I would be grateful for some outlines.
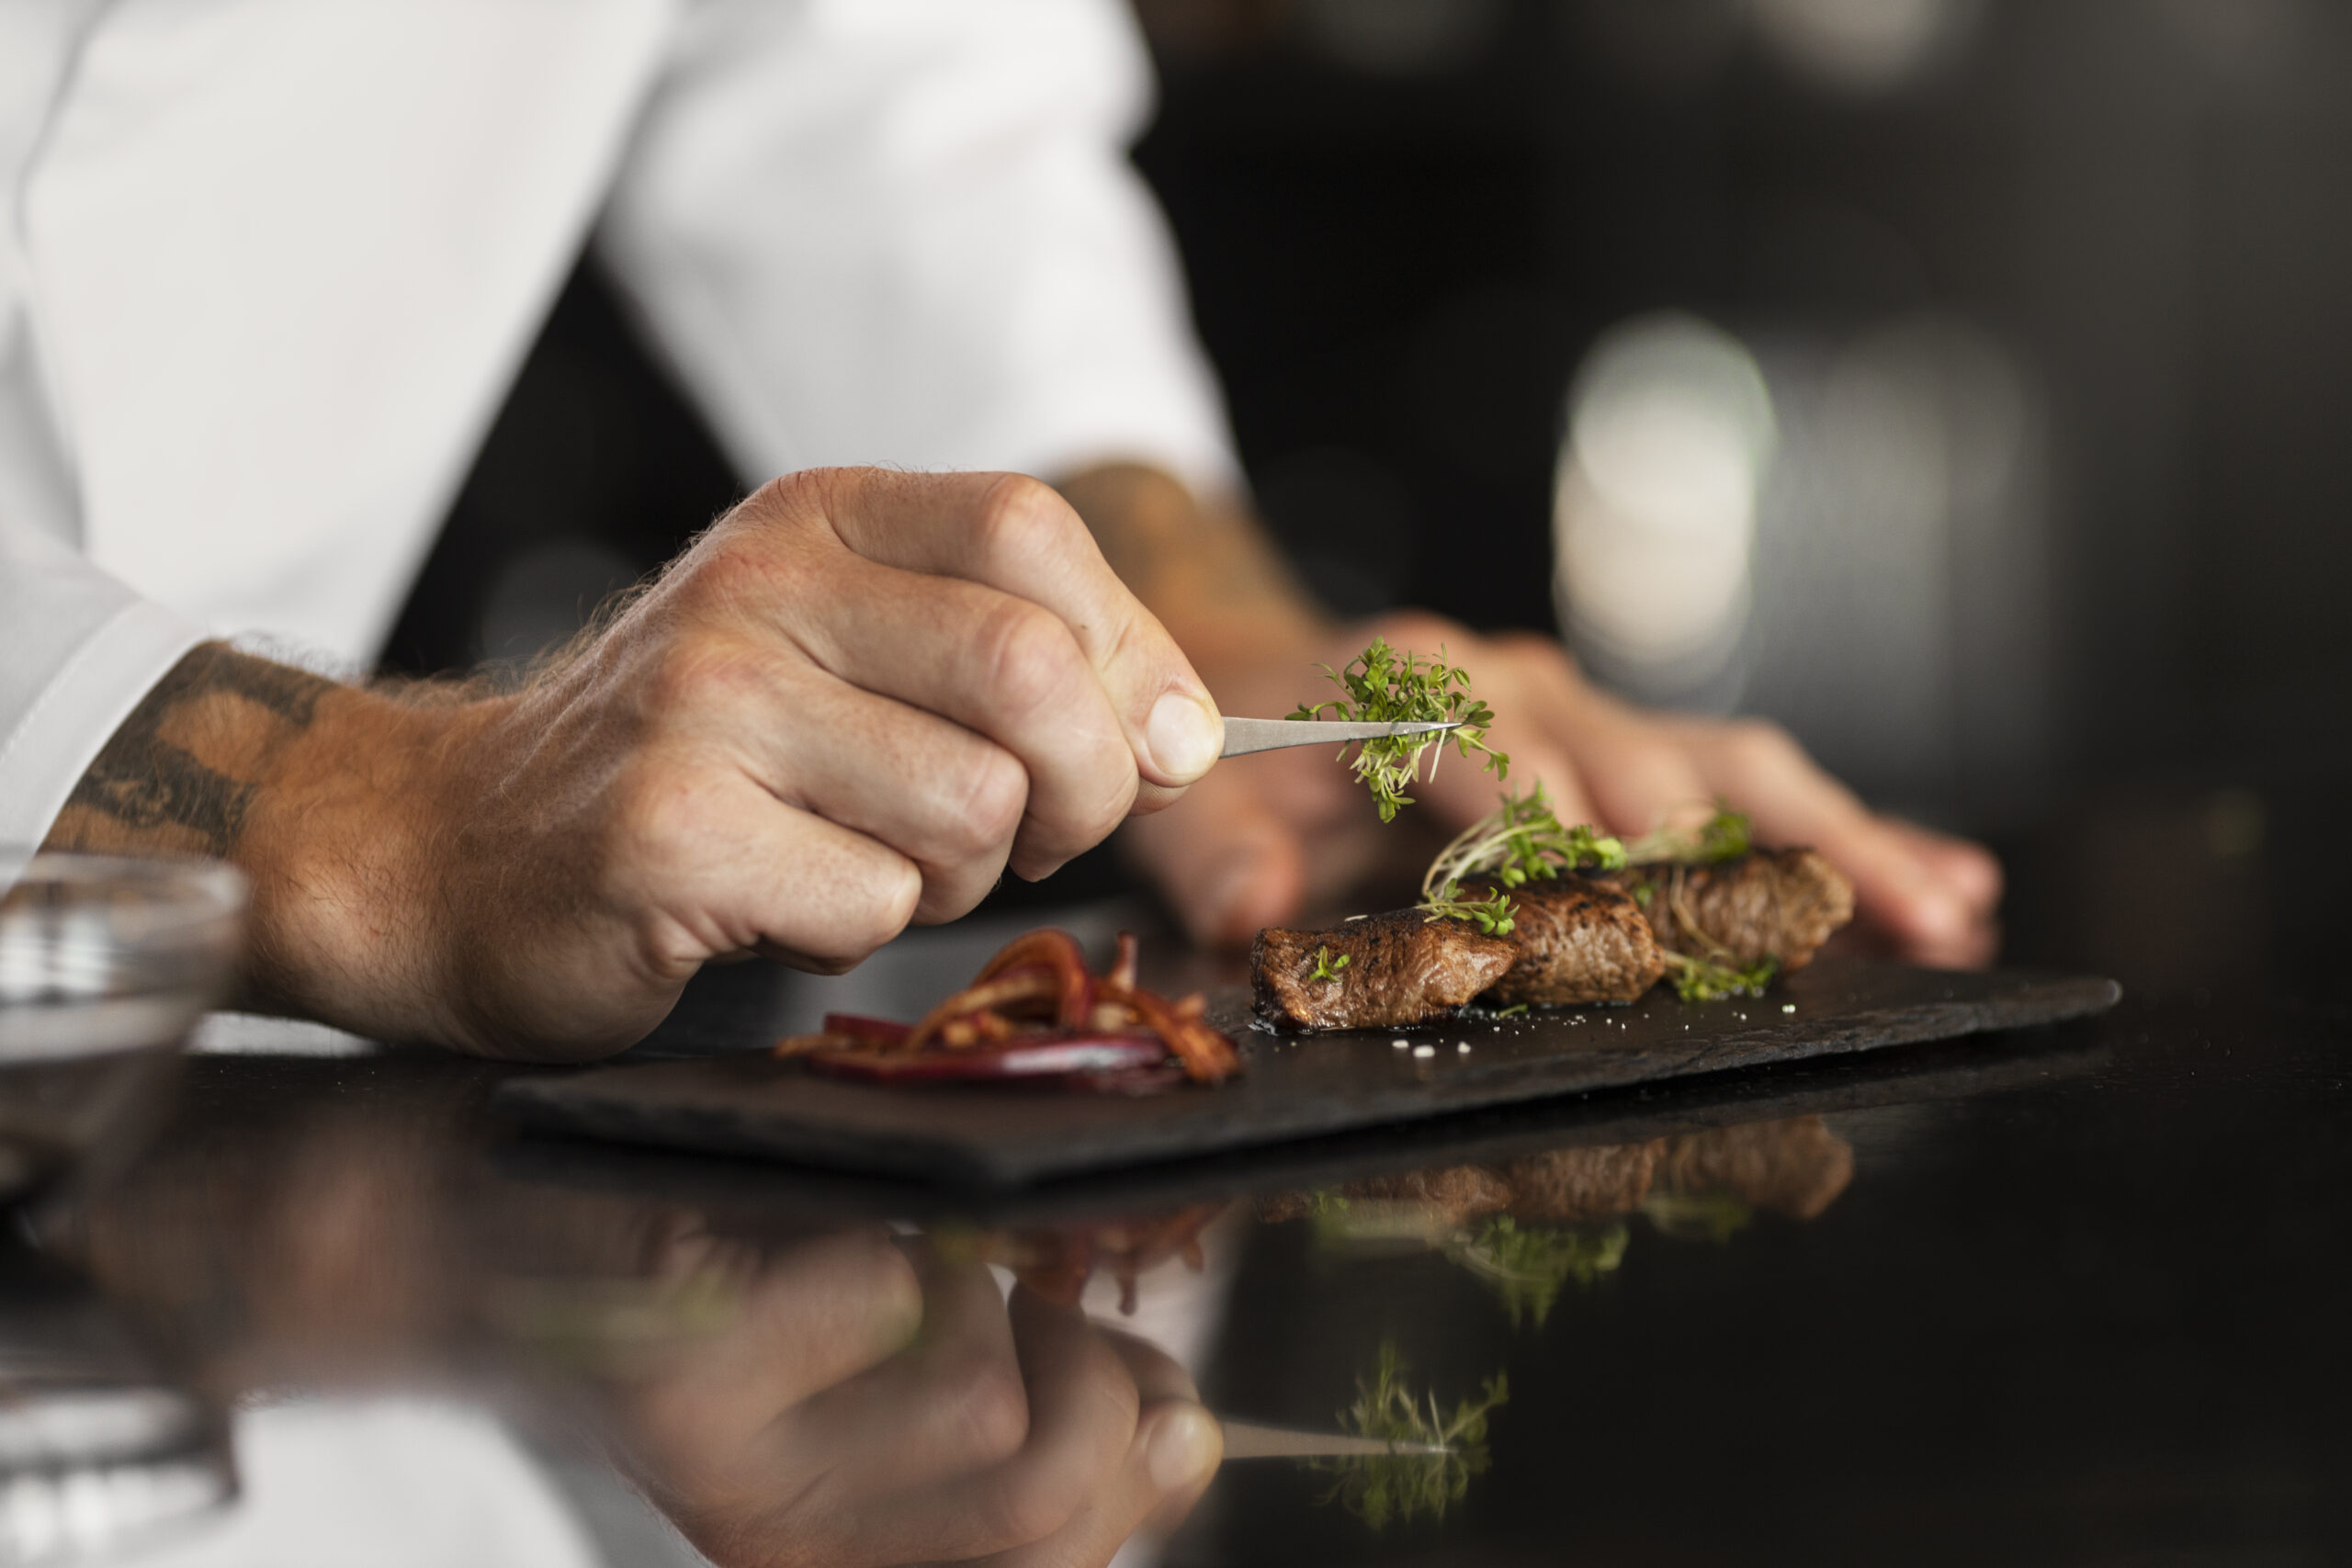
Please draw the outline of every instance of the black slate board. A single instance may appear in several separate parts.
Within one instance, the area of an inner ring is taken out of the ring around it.
[[[1859,960],[1828,960],[1777,984],[1767,998],[1689,1005],[1662,989],[1629,1008],[1590,1008],[1391,1031],[1284,1036],[1248,1029],[1245,995],[1237,989],[1216,997],[1210,1016],[1244,1043],[1247,1076],[1217,1089],[1187,1089],[1139,1100],[1001,1087],[885,1088],[821,1079],[764,1055],[617,1066],[509,1081],[495,1095],[494,1108],[533,1126],[644,1145],[774,1157],[799,1164],[1009,1187],[1068,1175],[1207,1155],[1487,1107],[2050,1022],[2106,1010],[2120,995],[2110,979],[2008,971],[1966,975]]]

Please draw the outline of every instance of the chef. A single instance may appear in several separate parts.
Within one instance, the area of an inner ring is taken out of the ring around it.
[[[1338,626],[1295,588],[1252,520],[1162,222],[1123,152],[1147,109],[1148,69],[1116,0],[18,0],[0,11],[0,166],[11,198],[0,241],[0,843],[227,856],[254,878],[253,1003],[486,1054],[570,1059],[617,1050],[658,1022],[700,964],[755,953],[820,972],[847,968],[905,927],[965,913],[1005,870],[1038,878],[1132,818],[1130,849],[1202,941],[1238,940],[1367,863],[1378,829],[1329,757],[1287,754],[1212,771],[1225,713],[1287,712],[1315,663],[1342,664],[1375,633],[1466,666],[1520,779],[1542,779],[1564,817],[1635,831],[1682,802],[1730,799],[1767,840],[1815,843],[1856,881],[1866,915],[1915,957],[1982,959],[1998,872],[1983,852],[1869,813],[1775,728],[1640,714],[1591,688],[1548,637],[1486,638],[1418,613]],[[775,478],[519,691],[374,688],[341,676],[368,669],[542,314],[582,244],[591,244],[743,474]],[[1445,769],[1420,808],[1458,823],[1491,808],[1491,782]]]

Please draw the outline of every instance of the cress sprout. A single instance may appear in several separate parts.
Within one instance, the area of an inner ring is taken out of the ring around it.
[[[1484,735],[1495,717],[1489,705],[1471,696],[1466,671],[1440,657],[1425,660],[1412,652],[1400,653],[1377,637],[1340,671],[1323,666],[1326,675],[1345,693],[1342,698],[1300,706],[1287,716],[1296,720],[1333,719],[1347,722],[1458,722],[1460,727],[1449,732],[1375,738],[1359,742],[1353,772],[1373,792],[1383,822],[1392,821],[1400,808],[1414,802],[1403,790],[1418,778],[1422,759],[1450,740],[1466,761],[1474,750],[1487,754],[1486,769],[1507,777],[1509,758],[1486,745]]]

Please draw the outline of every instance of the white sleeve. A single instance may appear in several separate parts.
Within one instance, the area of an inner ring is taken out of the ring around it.
[[[747,479],[842,462],[1057,474],[1102,458],[1149,460],[1204,488],[1230,488],[1238,478],[1220,398],[1189,321],[1179,266],[1160,212],[1125,153],[1149,107],[1149,65],[1124,0],[702,0],[685,22],[601,224],[601,252]]]
[[[9,852],[39,845],[81,775],[137,703],[205,633],[100,570],[70,547],[25,522],[0,515],[0,885],[15,874]]]

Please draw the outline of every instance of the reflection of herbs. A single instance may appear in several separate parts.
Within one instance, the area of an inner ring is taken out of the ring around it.
[[[1661,1234],[1678,1240],[1708,1241],[1722,1245],[1750,1223],[1754,1213],[1748,1204],[1726,1193],[1688,1193],[1654,1190],[1642,1200],[1641,1212]]]
[[[1327,945],[1318,945],[1316,955],[1314,969],[1308,977],[1310,981],[1337,982],[1340,973],[1350,964],[1351,954],[1342,953],[1334,958]]]
[[[1476,750],[1487,753],[1487,768],[1504,777],[1509,758],[1485,745],[1485,734],[1494,718],[1490,706],[1471,697],[1466,671],[1438,658],[1425,660],[1409,651],[1401,655],[1378,637],[1342,671],[1325,672],[1346,694],[1340,699],[1300,706],[1288,716],[1299,720],[1332,719],[1358,722],[1459,722],[1460,728],[1443,734],[1379,737],[1359,742],[1354,772],[1372,790],[1383,822],[1392,821],[1401,807],[1413,803],[1402,791],[1416,781],[1423,757],[1451,740],[1465,760]]]
[[[1469,1478],[1488,1469],[1487,1413],[1508,1402],[1507,1379],[1499,1372],[1486,1381],[1478,1400],[1462,1399],[1449,1415],[1442,1410],[1433,1391],[1418,1397],[1406,1384],[1407,1367],[1394,1342],[1383,1342],[1371,1377],[1359,1379],[1356,1401],[1338,1416],[1343,1429],[1360,1436],[1439,1446],[1442,1453],[1344,1456],[1314,1461],[1313,1468],[1337,1478],[1320,1501],[1339,1501],[1376,1530],[1391,1521],[1408,1522],[1423,1515],[1437,1520],[1465,1495]]]
[[[1615,1271],[1622,1264],[1628,1239],[1627,1227],[1620,1221],[1597,1228],[1521,1228],[1510,1216],[1491,1217],[1474,1238],[1461,1232],[1446,1246],[1447,1256],[1495,1289],[1515,1329],[1527,1318],[1541,1328],[1566,1280],[1572,1277],[1581,1285],[1589,1287],[1599,1275]]]

